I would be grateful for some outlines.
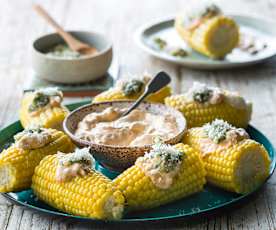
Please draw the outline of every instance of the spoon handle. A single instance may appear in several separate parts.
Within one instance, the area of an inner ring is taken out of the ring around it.
[[[146,98],[144,97],[147,97],[149,93],[148,92],[144,92],[135,102],[125,113],[123,113],[122,117],[127,115],[133,110],[138,107],[141,102]]]
[[[62,37],[72,50],[75,50],[75,45],[73,45],[80,42],[74,38],[71,34],[66,32],[45,10],[38,4],[34,4],[36,5],[33,5],[34,10],[48,22],[48,23],[55,28],[56,32]]]
[[[148,84],[144,92],[135,102],[122,116],[126,116],[127,115],[133,110],[138,107],[141,102],[150,94],[154,93],[158,91],[162,88],[164,87],[171,82],[171,80],[170,76],[166,73],[162,71],[163,72],[159,72]]]

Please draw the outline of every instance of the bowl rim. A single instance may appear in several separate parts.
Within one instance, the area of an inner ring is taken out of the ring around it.
[[[94,35],[101,37],[101,39],[105,41],[106,45],[107,46],[96,54],[88,55],[81,56],[77,58],[69,59],[51,56],[49,56],[45,53],[42,52],[35,47],[35,46],[39,41],[39,40],[44,38],[47,37],[53,36],[59,34],[57,32],[49,33],[43,35],[36,38],[32,43],[32,50],[37,54],[46,59],[51,60],[59,61],[72,62],[86,60],[92,59],[103,55],[111,50],[113,46],[111,40],[106,36],[102,33],[101,33],[94,31],[74,30],[66,30],[66,32],[73,33],[82,33],[87,34],[90,36],[96,36]]]
[[[86,105],[84,105],[70,112],[66,117],[63,122],[63,129],[64,131],[73,141],[82,146],[91,146],[99,148],[103,148],[111,150],[121,149],[128,150],[143,149],[147,149],[151,148],[152,144],[149,144],[141,146],[117,146],[113,145],[99,144],[83,140],[75,136],[75,134],[71,132],[67,126],[67,124],[71,117],[77,113],[88,107],[89,107],[100,104],[111,104],[132,103],[135,101],[133,100],[116,100],[118,101],[98,102],[93,103]],[[187,123],[186,119],[181,112],[175,109],[174,108],[161,103],[152,103],[143,101],[142,104],[149,104],[152,106],[160,106],[167,110],[169,110],[171,115],[172,113],[174,117],[178,117],[183,120],[181,122],[183,126],[173,137],[163,142],[168,143],[174,139],[179,138],[182,136],[187,129]]]

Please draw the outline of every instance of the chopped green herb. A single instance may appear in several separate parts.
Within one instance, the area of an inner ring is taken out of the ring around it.
[[[172,51],[171,54],[172,56],[179,57],[186,57],[188,54],[189,53],[185,50],[181,48],[179,48],[177,49]]]
[[[154,159],[155,163],[154,167],[162,172],[168,173],[174,170],[178,164],[182,161],[182,158],[184,154],[185,153],[181,152],[172,146],[162,143],[156,143],[158,144],[154,144],[152,150],[145,156],[152,159]]]
[[[81,57],[82,55],[79,53],[72,50],[68,45],[64,44],[59,44],[55,46],[48,51],[47,54],[49,56],[60,58],[71,59],[76,59]]]
[[[37,127],[37,128],[26,129],[25,131],[28,133],[39,133],[43,132],[43,129],[41,127]]]
[[[141,92],[144,86],[144,82],[143,81],[132,79],[134,80],[129,81],[124,84],[122,89],[125,96],[130,96],[135,95]]]
[[[210,5],[206,7],[206,9],[202,12],[201,17],[211,17],[217,15],[221,13],[221,10],[214,4],[210,4]]]
[[[39,127],[34,127],[36,128],[31,128],[25,129],[21,132],[17,133],[14,137],[15,142],[16,141],[20,141],[19,140],[26,135],[37,133],[38,134],[42,133],[44,131],[43,128]]]
[[[154,40],[155,44],[159,47],[158,48],[162,50],[163,49],[167,46],[167,42],[164,40],[158,37],[157,36]]]
[[[29,107],[29,112],[32,112],[38,110],[38,109],[43,107],[47,105],[50,101],[50,100],[49,96],[39,92],[37,92],[33,100],[31,105]]]
[[[226,139],[227,132],[234,128],[234,127],[227,122],[224,121],[219,119],[214,120],[214,121],[203,126],[203,129],[208,137],[216,143],[220,143],[222,141]]]
[[[64,165],[71,165],[75,163],[85,164],[86,165],[90,165],[94,164],[94,160],[91,154],[90,153],[90,149],[88,148],[83,148],[81,149],[76,149],[76,151],[75,152],[66,154],[62,153],[59,152],[58,154],[59,164]]]
[[[212,94],[212,90],[208,89],[204,89],[206,90],[202,90],[194,91],[193,93],[193,97],[194,101],[201,103],[205,103],[205,102],[209,101],[210,97],[211,99]]]

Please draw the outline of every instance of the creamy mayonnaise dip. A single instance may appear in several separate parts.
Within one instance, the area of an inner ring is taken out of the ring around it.
[[[19,133],[14,136],[15,142],[16,147],[26,150],[37,149],[43,147],[49,143],[50,142],[51,142],[53,130],[49,129],[39,128],[35,128],[37,129],[26,129],[23,131]]]
[[[145,174],[147,176],[151,179],[152,183],[157,187],[161,189],[168,189],[173,184],[174,178],[178,173],[180,169],[182,162],[183,153],[179,151],[173,146],[162,143],[157,143],[152,146],[152,150],[144,155],[143,157],[139,157],[134,164],[139,167]]]
[[[89,152],[89,148],[84,148],[82,149],[76,149],[75,152],[66,154],[61,152],[58,152],[57,156],[58,160],[58,165],[56,171],[56,180],[59,182],[65,182],[70,181],[76,177],[79,176],[83,177],[87,175],[90,171],[92,168],[94,164],[94,160],[90,153]]]
[[[217,87],[213,87],[199,82],[194,82],[192,87],[184,94],[185,100],[188,102],[197,102],[206,105],[214,105],[219,104],[223,102],[225,102],[233,107],[234,107],[238,109],[248,109],[251,107],[251,103],[247,101],[237,92],[227,91]]]
[[[178,126],[175,117],[169,114],[156,114],[138,109],[136,109],[126,116],[121,117],[122,113],[127,110],[111,107],[110,107],[100,112],[94,112],[85,116],[81,122],[80,121],[76,130],[75,135],[84,140],[90,141],[94,143],[100,144],[122,146],[140,146],[152,144],[154,143],[154,139],[158,136],[163,140],[167,140],[175,136],[178,132]]]
[[[247,132],[242,128],[237,128],[222,120],[217,119],[212,122],[207,124],[202,127],[194,128],[192,129],[199,129],[199,134],[201,138],[200,144],[199,142],[201,152],[203,157],[209,154],[210,153],[217,151],[221,151],[225,150],[238,143],[241,141],[245,140],[250,138]]]

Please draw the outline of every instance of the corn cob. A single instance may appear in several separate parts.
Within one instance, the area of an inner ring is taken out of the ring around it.
[[[237,95],[231,95],[232,93],[221,90],[217,95],[221,98],[218,102],[214,103],[210,103],[209,101],[202,101],[190,98],[189,94],[191,94],[189,91],[192,91],[192,87],[186,94],[175,95],[165,98],[165,104],[174,108],[182,112],[187,121],[187,127],[190,128],[195,127],[199,127],[207,123],[212,121],[217,118],[222,119],[237,127],[247,127],[248,124],[251,118],[252,108],[252,104],[246,101],[241,97]],[[236,106],[231,102],[232,98],[237,101],[238,99],[243,106]],[[201,92],[198,94],[193,95],[201,95],[203,98],[205,92]],[[206,90],[211,90],[216,91],[210,87]],[[197,82],[193,85],[198,84]]]
[[[69,152],[73,150],[74,146],[70,140],[63,132],[55,130],[50,129],[47,131],[51,132],[50,138],[45,146],[40,147],[35,149],[23,149],[17,145],[17,140],[12,146],[5,150],[0,154],[0,192],[5,192],[18,191],[24,189],[29,188],[31,184],[31,179],[35,168],[43,158],[47,155],[54,154],[59,151]]]
[[[175,19],[175,27],[180,36],[195,50],[202,54],[215,59],[222,58],[227,54],[231,52],[238,44],[239,40],[239,30],[238,26],[233,19],[226,16],[222,15],[218,8],[214,6],[205,7],[205,11],[200,15],[195,16],[191,22],[189,18],[186,13],[184,17],[180,16]]]
[[[57,155],[52,155],[44,158],[36,169],[32,181],[32,188],[37,197],[52,206],[62,211],[76,215],[100,219],[119,219],[122,217],[124,206],[124,198],[121,192],[113,187],[110,180],[102,175],[91,169],[86,176],[80,177],[81,176],[76,177],[70,181],[64,182],[58,182],[56,179],[56,174],[58,162]]]
[[[207,175],[206,177],[208,182],[214,185],[229,191],[244,194],[251,192],[261,184],[267,178],[269,174],[270,160],[267,152],[263,146],[252,139],[242,138],[232,143],[225,140],[221,142],[211,140],[201,126],[197,128],[193,128],[187,131],[183,139],[183,143],[190,145],[195,149],[201,152]]]
[[[133,80],[122,80],[117,82],[115,86],[108,90],[96,96],[93,100],[93,102],[104,102],[108,101],[129,100],[135,100],[144,92],[145,86],[151,78],[151,77],[146,75],[141,79],[140,80],[141,77],[137,79],[133,78]],[[146,101],[156,103],[164,103],[164,98],[171,95],[171,89],[168,85],[157,92],[150,95],[146,98]]]
[[[62,130],[62,123],[64,119],[69,112],[68,109],[63,106],[59,103],[54,105],[50,105],[50,103],[46,104],[45,102],[45,106],[42,106],[33,111],[29,110],[31,109],[34,102],[34,99],[36,96],[37,91],[33,92],[30,92],[25,94],[21,102],[21,106],[19,111],[19,115],[21,123],[24,128],[39,126],[47,128],[54,128],[60,130]]]
[[[174,147],[179,151],[183,152],[183,158],[179,170],[172,183],[168,188],[162,189],[154,184],[150,177],[137,165],[137,160],[135,165],[129,168],[117,177],[113,182],[123,193],[126,199],[127,205],[130,210],[146,209],[160,206],[169,202],[177,200],[198,192],[202,190],[205,183],[205,172],[202,161],[197,151],[186,145],[178,144]]]

